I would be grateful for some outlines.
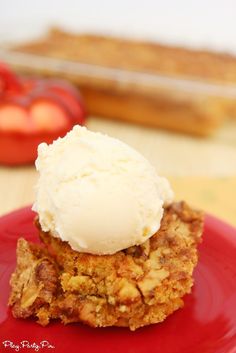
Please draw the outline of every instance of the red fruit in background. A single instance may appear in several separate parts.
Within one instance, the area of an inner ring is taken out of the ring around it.
[[[83,125],[85,118],[85,111],[83,103],[78,90],[65,81],[52,79],[20,79],[15,75],[4,65],[0,63],[0,163],[11,165],[23,164],[33,162],[37,156],[37,145],[42,142],[50,143],[54,140],[65,135],[75,124]]]
[[[12,72],[10,70],[6,65],[0,62],[0,98],[2,94],[12,92],[19,92],[21,88],[20,82],[18,80],[16,75]]]

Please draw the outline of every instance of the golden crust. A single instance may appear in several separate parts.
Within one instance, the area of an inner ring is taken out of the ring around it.
[[[79,34],[67,32],[58,28],[52,28],[46,36],[39,39],[40,40],[18,45],[14,49],[24,52],[86,63],[94,65],[132,70],[137,71],[171,75],[183,77],[198,78],[204,80],[208,79],[218,82],[227,82],[234,83],[236,80],[236,58],[234,55],[174,46],[145,41],[123,38],[90,34]]]
[[[18,317],[37,316],[41,324],[46,325],[51,318],[60,318],[64,323],[77,322],[81,321],[95,327],[108,326],[128,326],[132,330],[142,326],[163,321],[169,315],[174,311],[183,306],[182,296],[190,292],[193,282],[192,273],[197,261],[197,245],[201,238],[203,218],[203,213],[190,209],[185,202],[171,204],[165,211],[160,230],[141,246],[134,246],[112,255],[95,255],[77,252],[71,249],[69,244],[40,230],[40,237],[48,251],[47,256],[38,249],[38,245],[30,245],[24,240],[19,240],[18,247],[18,262],[16,270],[11,279],[12,293],[9,303],[13,306],[14,316]],[[40,262],[44,272],[47,273],[47,280],[53,284],[48,286],[42,279],[38,280],[37,267]],[[33,289],[35,300],[25,304],[24,299],[24,292]],[[23,273],[31,267],[35,281],[26,282]],[[41,291],[47,287],[51,289],[47,300],[38,304],[38,300],[42,298]],[[27,307],[27,313],[22,313],[22,307]],[[26,247],[28,255],[24,255]]]
[[[37,315],[41,324],[46,325],[49,321],[49,314],[46,315],[44,319],[39,317],[40,310],[47,312],[52,302],[57,294],[58,278],[58,270],[56,264],[48,254],[46,250],[39,245],[28,243],[24,238],[19,238],[17,245],[17,265],[15,271],[11,277],[10,284],[12,289],[9,300],[9,305],[12,306],[12,312],[14,317],[19,318],[25,318]]]

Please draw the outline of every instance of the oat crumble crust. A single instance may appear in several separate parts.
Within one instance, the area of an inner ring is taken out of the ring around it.
[[[48,324],[51,319],[59,319],[65,324],[76,322],[82,322],[94,327],[117,326],[126,326],[133,330],[143,326],[163,321],[166,317],[184,305],[182,298],[186,293],[190,293],[193,282],[192,273],[198,259],[197,246],[201,239],[203,223],[203,213],[192,209],[184,202],[178,202],[166,207],[159,231],[139,246],[134,246],[111,255],[93,255],[72,250],[69,244],[60,240],[41,230],[37,218],[36,223],[42,244],[29,243],[21,237],[18,241],[17,250],[17,266],[10,279],[11,291],[9,302],[14,317],[19,318],[37,317],[38,323],[44,326]]]

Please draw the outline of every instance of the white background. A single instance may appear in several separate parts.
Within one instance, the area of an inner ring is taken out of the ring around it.
[[[94,0],[68,0],[64,1],[58,0],[0,0],[0,40],[9,39],[22,39],[33,36],[52,24],[60,24],[68,29],[86,31],[109,33],[140,37],[180,44],[186,44],[191,46],[206,47],[236,52],[236,0],[181,0],[177,1],[163,0],[147,0],[143,1],[135,0],[102,0],[98,1]]]

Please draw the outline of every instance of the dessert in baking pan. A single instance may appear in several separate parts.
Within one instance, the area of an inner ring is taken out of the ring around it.
[[[12,63],[20,70],[26,73],[40,73],[49,76],[60,75],[69,79],[80,86],[90,113],[96,115],[154,126],[204,136],[211,134],[228,116],[235,114],[235,105],[236,91],[235,87],[230,87],[236,83],[236,59],[232,56],[225,54],[174,47],[142,41],[86,34],[72,34],[53,28],[46,37],[33,42],[20,45],[14,48],[14,55],[18,55]]]

